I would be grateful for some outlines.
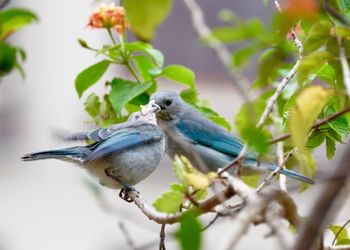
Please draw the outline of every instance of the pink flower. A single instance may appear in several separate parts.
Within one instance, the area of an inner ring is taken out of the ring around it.
[[[121,35],[124,31],[124,27],[128,27],[129,25],[127,21],[125,19],[125,11],[123,7],[117,6],[116,7],[114,3],[110,3],[109,5],[103,4],[94,12],[91,15],[89,19],[88,26],[92,28],[99,28],[97,29],[104,28],[115,29]]]

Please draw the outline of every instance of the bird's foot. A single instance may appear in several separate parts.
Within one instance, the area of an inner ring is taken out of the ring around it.
[[[134,201],[133,200],[130,196],[129,198],[129,193],[130,191],[134,191],[138,193],[138,192],[134,187],[125,185],[120,191],[119,193],[119,197],[126,201],[130,203]]]

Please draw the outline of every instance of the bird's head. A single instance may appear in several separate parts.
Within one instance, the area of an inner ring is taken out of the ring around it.
[[[169,91],[159,91],[155,93],[150,97],[150,102],[153,101],[160,107],[160,111],[157,113],[157,117],[163,120],[168,120],[172,119],[180,113],[182,109],[183,103],[182,99],[180,97],[177,93]]]

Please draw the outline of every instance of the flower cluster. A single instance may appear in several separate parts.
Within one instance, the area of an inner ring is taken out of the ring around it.
[[[114,3],[110,3],[109,5],[103,4],[94,12],[92,14],[89,19],[88,26],[92,28],[102,28],[115,29],[117,33],[122,34],[123,34],[124,30],[124,27],[128,27],[128,23],[125,19],[125,11],[123,7],[117,6],[116,7]]]

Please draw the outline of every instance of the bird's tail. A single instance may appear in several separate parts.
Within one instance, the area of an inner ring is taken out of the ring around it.
[[[315,181],[309,177],[303,175],[297,172],[284,168],[285,169],[280,170],[279,173],[283,174],[289,177],[306,183],[311,184],[315,184]],[[269,164],[268,166],[271,171],[274,171],[277,167],[275,165],[271,165]]]
[[[20,158],[24,161],[32,161],[44,159],[71,159],[82,160],[85,158],[86,154],[86,149],[85,151],[83,147],[70,147],[72,148],[68,148],[57,150],[51,150],[34,153],[26,154]]]

